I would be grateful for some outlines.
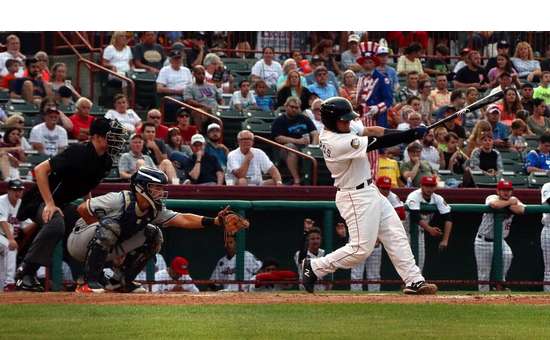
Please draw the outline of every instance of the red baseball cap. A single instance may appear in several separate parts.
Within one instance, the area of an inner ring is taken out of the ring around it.
[[[510,181],[504,180],[506,179],[501,179],[497,184],[497,189],[500,190],[512,190],[513,188],[512,182]]]
[[[425,176],[421,178],[421,185],[426,186],[437,186],[437,178],[434,176]]]
[[[189,273],[188,270],[188,260],[183,257],[177,256],[172,260],[171,265],[171,269],[177,273],[181,275],[186,275]]]
[[[377,178],[376,183],[377,187],[381,188],[382,189],[390,189],[391,187],[392,182],[390,177],[386,176],[381,176]]]

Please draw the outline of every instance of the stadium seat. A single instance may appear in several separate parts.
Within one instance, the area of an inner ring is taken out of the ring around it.
[[[134,71],[129,73],[128,75],[131,79],[135,81],[136,93],[136,104],[146,109],[150,109],[158,106],[156,87],[156,81],[157,75],[153,73],[147,72],[138,72]]]
[[[452,170],[438,170],[438,175],[441,180],[445,183],[445,187],[458,187],[463,181],[463,174],[456,174],[452,172],[450,171]]]
[[[519,152],[512,150],[508,150],[510,149],[506,150],[499,150],[499,154],[500,153],[503,160],[511,160],[519,162],[523,162],[523,158],[521,154]]]
[[[250,130],[255,134],[268,138],[271,136],[271,128],[272,122],[261,118],[253,117],[248,117],[242,124],[242,129]]]
[[[33,167],[46,160],[50,158],[50,156],[43,154],[37,152],[37,153],[28,154],[26,162],[31,164],[32,168]]]
[[[528,186],[531,188],[541,188],[545,183],[550,182],[550,177],[547,173],[543,172],[532,172],[528,177]]]
[[[34,114],[39,113],[39,109],[36,105],[28,103],[25,101],[21,99],[10,99],[6,104],[6,110],[9,112],[20,112],[24,114]]]
[[[517,174],[524,174],[525,172],[524,163],[513,160],[504,158],[502,159],[503,165],[503,170],[505,171],[509,171],[513,172]]]
[[[503,171],[502,176],[502,178],[511,182],[512,182],[513,186],[517,188],[524,188],[528,187],[529,181],[528,182],[528,177],[522,174],[518,174],[517,172],[509,171]]]
[[[0,91],[0,103],[4,103],[8,102],[9,98],[9,92],[7,91]]]
[[[242,122],[247,118],[244,114],[238,111],[230,110],[224,111],[218,111],[215,115],[222,119],[223,125],[223,133],[224,143],[230,150],[234,149],[237,145],[237,136],[238,132],[242,129]]]
[[[29,129],[36,125],[37,125],[43,122],[42,116],[38,113],[31,114],[29,113],[23,113],[23,115],[22,115],[25,120],[24,126],[29,128]]]
[[[277,117],[274,112],[258,110],[245,109],[245,116],[249,118],[252,117],[258,118],[262,119],[266,121],[273,121]]]
[[[474,182],[477,187],[496,187],[497,181],[497,177],[495,176],[490,176],[486,175],[481,171],[472,171],[472,177]]]
[[[535,136],[525,136],[525,139],[528,145],[527,148],[528,150],[532,150],[537,149],[539,142],[539,137]]]
[[[334,182],[331,176],[330,172],[327,167],[321,150],[318,145],[310,145],[303,148],[302,152],[309,155],[313,157],[317,160],[318,166],[318,174],[317,185],[325,185],[332,186]],[[303,184],[310,185],[312,184],[312,166],[311,161],[305,159],[301,168],[302,174],[302,180]]]

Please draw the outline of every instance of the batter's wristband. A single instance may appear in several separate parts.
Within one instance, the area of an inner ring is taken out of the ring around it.
[[[206,228],[207,227],[212,227],[216,226],[215,222],[215,218],[214,218],[203,216],[201,222],[202,226]]]

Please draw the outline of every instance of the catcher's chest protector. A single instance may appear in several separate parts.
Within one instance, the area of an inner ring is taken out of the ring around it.
[[[155,212],[158,210],[154,209],[149,209],[147,213],[144,216],[138,217],[136,212],[137,204],[135,194],[129,191],[123,191],[124,208],[119,222],[121,227],[121,240],[125,240],[129,238],[135,234],[139,231],[145,228],[156,216]]]

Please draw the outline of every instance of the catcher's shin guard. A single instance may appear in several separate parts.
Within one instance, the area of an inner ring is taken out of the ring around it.
[[[129,283],[133,281],[138,274],[143,270],[148,260],[154,257],[160,250],[163,242],[163,238],[161,230],[157,227],[149,224],[144,230],[144,234],[146,239],[144,245],[127,254],[127,255],[122,267],[122,270],[124,274],[124,279],[125,283]]]

